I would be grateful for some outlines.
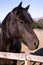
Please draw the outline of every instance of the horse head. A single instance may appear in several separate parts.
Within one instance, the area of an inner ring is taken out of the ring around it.
[[[30,5],[29,5],[25,8],[22,7],[22,1],[18,6],[13,9],[5,18],[2,23],[2,27],[3,35],[4,39],[15,39],[13,38],[17,39],[17,38],[21,39],[21,41],[25,43],[29,48],[30,50],[34,50],[34,49],[38,48],[39,42],[39,41],[36,35],[33,30],[32,31],[31,25],[33,21],[33,20],[28,12],[28,9]]]

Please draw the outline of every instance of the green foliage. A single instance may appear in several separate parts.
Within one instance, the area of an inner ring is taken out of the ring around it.
[[[38,24],[39,28],[43,29],[43,24],[42,24],[38,22]]]
[[[33,30],[34,29],[39,27],[37,22],[33,22],[32,25]]]
[[[38,28],[39,29],[43,29],[43,25],[42,22],[37,21],[39,22],[34,22],[32,23],[32,27],[33,29]]]

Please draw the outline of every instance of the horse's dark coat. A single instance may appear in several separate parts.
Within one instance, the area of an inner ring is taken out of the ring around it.
[[[39,45],[39,40],[37,38],[34,32],[33,32],[33,30],[31,29],[31,24],[33,21],[31,17],[30,14],[27,14],[27,10],[28,10],[29,6],[25,8],[21,7],[22,4],[22,1],[18,7],[15,8],[5,17],[5,19],[3,20],[3,22],[2,22],[2,30],[1,30],[1,36],[0,36],[0,51],[3,51],[3,52],[6,51],[6,52],[14,52],[14,53],[19,53],[21,51],[21,39],[23,42],[26,43],[27,46],[30,47],[30,49],[33,49],[33,50],[36,49],[38,46]],[[16,60],[14,62],[11,60],[0,59],[0,65],[16,65],[17,61]],[[33,47],[30,46],[32,45]],[[15,18],[18,18],[18,19]],[[28,17],[30,17],[28,18]],[[20,19],[18,20],[18,19]],[[25,25],[27,25],[25,26]],[[24,29],[22,30],[22,29]],[[34,35],[32,36],[32,35]],[[22,12],[23,11],[23,12]],[[21,25],[21,26],[20,25]],[[32,42],[32,43],[31,43]]]

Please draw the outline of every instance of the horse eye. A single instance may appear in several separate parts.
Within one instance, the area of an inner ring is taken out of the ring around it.
[[[24,22],[25,21],[21,21],[19,22],[23,24]]]

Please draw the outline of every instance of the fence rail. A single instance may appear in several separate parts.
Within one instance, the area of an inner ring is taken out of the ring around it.
[[[40,56],[32,55],[28,53],[14,53],[4,52],[0,52],[0,58],[10,59],[17,60],[25,60],[23,61],[28,60],[40,62],[43,62],[43,56]]]

